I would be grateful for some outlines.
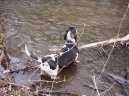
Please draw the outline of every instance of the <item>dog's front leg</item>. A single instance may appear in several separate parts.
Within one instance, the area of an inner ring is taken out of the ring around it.
[[[45,72],[42,70],[41,69],[40,75],[45,75]]]

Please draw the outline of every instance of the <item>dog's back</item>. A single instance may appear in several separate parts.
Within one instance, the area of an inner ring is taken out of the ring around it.
[[[61,56],[57,57],[57,60],[59,61],[57,61],[59,65],[59,67],[66,67],[70,64],[73,63],[76,57],[77,52],[78,54],[78,49],[76,45],[76,44],[71,41],[66,41],[66,46],[61,49],[61,51],[63,54]]]

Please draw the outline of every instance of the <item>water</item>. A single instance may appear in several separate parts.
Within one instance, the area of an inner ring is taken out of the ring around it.
[[[17,66],[16,64],[25,66],[26,64],[35,63],[34,61],[30,61],[30,59],[25,55],[24,50],[24,45],[27,44],[30,51],[34,54],[38,56],[43,56],[52,53],[48,49],[52,46],[62,46],[64,42],[63,41],[63,36],[66,30],[69,26],[73,26],[77,28],[78,34],[79,36],[84,29],[83,35],[78,45],[86,44],[98,41],[100,41],[115,37],[117,33],[120,23],[127,6],[129,0],[0,0],[1,10],[4,14],[3,16],[5,20],[4,27],[7,34],[6,42],[5,43],[9,54],[13,61],[15,58],[15,62],[12,62],[13,65]],[[99,53],[93,53],[97,51],[91,51],[89,58],[88,55],[85,58],[84,55],[80,58],[81,64],[76,66],[72,72],[74,74],[63,73],[63,77],[65,75],[68,81],[67,81],[59,87],[58,85],[57,90],[60,91],[66,91],[75,93],[90,94],[92,89],[86,87],[86,84],[93,85],[91,79],[92,74],[91,71],[96,69],[92,66],[98,61],[94,61],[99,57],[100,62],[96,64],[99,65],[101,60],[104,61],[106,57],[102,57]],[[129,23],[128,24],[129,11],[124,21],[120,32],[120,36],[124,36],[129,33],[128,29]],[[16,76],[17,81],[23,78],[28,80],[28,74],[21,75],[21,73]],[[118,61],[117,60],[112,63],[117,65]],[[71,73],[71,70],[67,69],[67,71]],[[83,28],[85,23],[85,29]],[[123,61],[121,64],[126,62]],[[84,74],[89,74],[85,76]],[[90,53],[85,53],[88,54]],[[117,95],[112,95],[115,96]]]

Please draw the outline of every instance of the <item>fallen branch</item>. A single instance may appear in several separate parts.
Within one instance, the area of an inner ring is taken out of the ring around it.
[[[34,69],[38,66],[26,66],[22,68],[12,69],[8,68],[10,69],[4,71],[3,73],[12,73],[22,71],[27,71],[29,69]]]
[[[122,38],[116,38],[103,41],[99,42],[97,42],[93,43],[80,46],[79,49],[83,49],[88,48],[98,47],[111,44],[119,42],[121,42],[122,45],[123,43],[129,41],[129,34],[124,37]]]
[[[29,80],[29,82],[40,82],[53,83],[57,83],[55,84],[61,83],[66,81],[65,77],[64,79],[59,81],[55,81],[43,80]]]
[[[0,84],[12,85],[15,86],[23,88],[30,89],[28,86],[21,85],[14,83],[10,81],[0,80]]]
[[[31,80],[32,74],[29,79],[29,82],[40,82],[53,83],[57,83],[55,84],[60,83],[61,83],[66,81],[65,76],[63,80],[56,80],[58,79],[51,80],[53,79],[49,80],[45,79],[47,80],[44,79],[40,80]],[[32,73],[34,73],[37,71],[35,70],[36,71]]]
[[[100,95],[97,85],[96,78],[97,77],[93,76],[92,79],[95,86],[95,88],[97,92],[98,95],[96,96],[100,96]]]
[[[68,93],[68,92],[52,92],[51,95],[49,95],[49,92],[40,91],[38,92],[38,95],[43,95],[43,96],[51,96],[52,95],[52,96],[83,96],[82,94],[74,94],[74,93]],[[84,95],[84,96],[86,96]]]

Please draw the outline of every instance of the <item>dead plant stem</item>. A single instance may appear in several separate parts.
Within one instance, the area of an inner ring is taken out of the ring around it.
[[[114,49],[114,47],[116,44],[116,42],[119,36],[122,25],[125,18],[127,14],[129,8],[129,4],[128,2],[128,7],[127,7],[125,12],[122,18],[118,28],[116,41],[115,41],[113,46],[112,49],[111,49],[107,59],[106,62],[105,62],[102,70],[101,73],[97,79],[96,83],[98,83],[98,82],[100,79],[105,70],[107,64],[111,56]],[[92,95],[90,96],[92,96],[94,92],[94,88],[93,87]]]

